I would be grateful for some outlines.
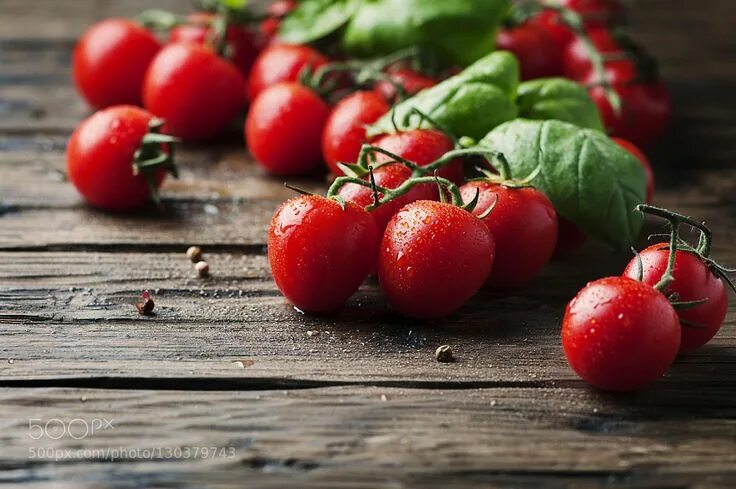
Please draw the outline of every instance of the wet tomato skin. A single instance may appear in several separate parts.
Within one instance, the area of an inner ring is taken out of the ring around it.
[[[285,202],[274,216],[269,229],[268,255],[272,273],[277,285],[285,297],[298,308],[308,313],[325,313],[337,310],[356,292],[375,264],[375,253],[366,253],[365,249],[374,249],[378,246],[379,236],[373,218],[360,207],[350,203],[343,209],[337,201],[320,196],[301,196]]]
[[[91,107],[99,109],[119,104],[142,105],[141,92],[146,71],[149,65],[161,48],[161,44],[154,35],[143,27],[130,20],[113,18],[95,24],[86,31],[74,48],[72,60],[72,70],[76,87]]]
[[[132,209],[146,203],[150,198],[150,191],[144,176],[133,174],[134,153],[139,149],[153,115],[143,109],[132,106],[114,106],[97,112],[81,123],[72,134],[67,147],[67,176],[87,202],[93,206],[109,210],[120,211]],[[158,187],[163,182],[165,175],[163,171],[157,174]]]
[[[601,389],[615,391],[632,391],[644,388],[662,376],[675,360],[680,346],[681,327],[676,312],[665,296],[649,285],[627,277],[609,277],[588,283],[567,306],[562,327],[562,341],[565,354],[571,367],[586,382]]]
[[[210,48],[192,43],[175,43],[167,46],[154,58],[147,72],[144,84],[144,103],[147,110],[167,121],[163,131],[188,141],[205,141],[214,138],[239,114],[245,103],[243,76],[233,64],[217,56]]]
[[[247,117],[245,127],[245,135],[249,150],[262,167],[272,174],[285,176],[304,175],[316,169],[322,163],[321,142],[323,129],[329,114],[329,109],[325,102],[313,91],[297,83],[280,83],[262,92],[253,102]]]
[[[367,141],[366,128],[388,112],[390,108],[381,96],[371,91],[358,91],[342,100],[333,108],[326,123],[322,138],[322,152],[325,160],[331,172],[338,176],[344,174],[336,163],[356,163],[362,146]]]
[[[428,319],[438,318],[451,314],[464,305],[481,287],[487,279],[494,262],[494,244],[492,235],[485,224],[467,211],[450,204],[433,201],[418,201],[405,206],[390,221],[384,234],[380,249],[378,270],[380,283],[389,301],[400,314],[413,318]]]
[[[690,353],[703,346],[715,336],[722,326],[726,316],[728,307],[728,291],[724,282],[710,271],[700,258],[693,254],[677,250],[673,275],[676,280],[667,288],[666,293],[676,293],[679,301],[694,301],[708,299],[706,303],[690,309],[677,310],[678,316],[683,320],[680,353]],[[643,283],[654,286],[661,278],[667,267],[669,256],[669,243],[660,243],[649,247],[639,253],[643,267]],[[639,277],[639,265],[637,260],[633,258],[624,271],[624,275],[633,278]]]
[[[497,288],[514,288],[522,286],[531,281],[551,258],[557,242],[558,228],[557,214],[552,204],[544,194],[530,187],[516,189],[488,182],[474,181],[466,184],[460,189],[464,202],[470,202],[478,191],[478,203],[473,211],[474,215],[482,215],[495,202],[493,212],[482,220],[489,228],[494,238],[496,254],[493,268],[489,277],[488,284]]]
[[[370,212],[376,222],[379,232],[382,234],[391,218],[402,208],[408,204],[420,200],[433,200],[437,193],[436,186],[429,184],[415,185],[408,193],[378,207]],[[411,177],[412,171],[402,164],[394,163],[378,167],[374,172],[375,185],[393,190],[398,187]],[[352,183],[348,183],[340,189],[338,193],[345,201],[352,202],[364,208],[374,202],[373,194],[370,188]],[[383,197],[383,194],[379,193],[379,197]]]

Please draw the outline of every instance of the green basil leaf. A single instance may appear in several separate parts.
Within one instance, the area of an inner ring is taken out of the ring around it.
[[[635,206],[644,202],[645,194],[645,174],[640,162],[603,133],[596,130],[582,129],[577,126],[556,120],[540,121],[518,119],[499,126],[488,134],[478,145],[504,153],[509,161],[513,177],[522,179],[540,170],[531,183],[547,195],[560,215],[573,222],[591,236],[623,250],[630,246],[640,231],[643,221],[642,215],[634,210]]]
[[[441,127],[457,137],[467,136],[476,139],[481,138],[496,126],[517,116],[517,110],[514,100],[519,81],[519,67],[516,58],[508,52],[499,51],[486,56],[459,74],[450,78],[435,86],[427,89],[400,103],[394,108],[393,122],[391,114],[387,114],[368,130],[369,136],[395,132],[394,121],[399,130],[433,127],[430,123],[413,112],[417,109],[429,117]]]
[[[279,29],[279,38],[287,43],[302,44],[312,42],[325,37],[337,31],[347,23],[360,3],[360,0],[303,0],[298,3],[297,8],[288,15],[282,22]]]
[[[571,123],[584,128],[603,130],[603,125],[596,106],[583,86],[575,82],[561,78],[548,78],[524,82],[519,86],[517,103],[519,107],[520,117],[543,120],[555,119]]]
[[[343,46],[348,53],[361,57],[371,57],[389,54],[409,46],[419,46],[451,63],[467,66],[494,49],[496,31],[509,9],[509,0],[363,0],[347,27],[343,40]]]

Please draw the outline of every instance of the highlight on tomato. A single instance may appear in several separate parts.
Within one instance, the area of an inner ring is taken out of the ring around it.
[[[173,138],[159,133],[163,122],[145,110],[134,106],[113,106],[95,113],[80,124],[73,133],[67,146],[66,165],[68,177],[85,200],[93,206],[108,210],[119,211],[129,210],[140,206],[151,199],[158,200],[157,190],[163,182],[168,171],[176,176],[176,169],[173,163]]]

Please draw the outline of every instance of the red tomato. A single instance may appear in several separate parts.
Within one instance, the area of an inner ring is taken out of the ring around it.
[[[376,141],[375,145],[412,162],[420,166],[425,166],[439,159],[454,148],[454,142],[442,132],[432,129],[418,129],[387,135]],[[464,180],[463,163],[460,159],[438,170],[438,175],[457,184],[462,184]],[[378,163],[390,161],[390,157],[378,154],[377,159]]]
[[[559,76],[563,73],[562,64],[562,52],[559,45],[555,42],[545,30],[532,23],[524,23],[512,28],[500,30],[497,36],[497,43],[498,49],[510,51],[519,59],[522,80]]]
[[[584,244],[588,240],[588,236],[575,224],[568,220],[562,217],[558,217],[558,238],[554,254],[554,256],[562,256],[572,252]]]
[[[492,233],[496,247],[496,256],[494,266],[489,278],[489,285],[500,288],[515,288],[526,284],[533,279],[552,256],[557,242],[558,225],[556,212],[552,204],[544,194],[530,187],[514,189],[502,185],[479,181],[466,183],[461,189],[464,202],[470,202],[478,192],[479,199],[473,213],[479,216],[495,203],[493,210],[483,221]]]
[[[582,16],[586,27],[603,27],[613,25],[621,22],[625,14],[625,9],[621,2],[614,0],[563,0],[562,6],[574,11]]]
[[[307,46],[297,45],[275,44],[264,49],[256,59],[253,65],[248,81],[248,98],[253,101],[257,95],[266,88],[281,82],[298,82],[300,74],[305,67],[316,69],[329,61],[317,51]]]
[[[677,301],[687,302],[708,299],[705,303],[691,309],[678,310],[677,315],[683,320],[680,353],[688,353],[696,350],[704,345],[714,337],[723,324],[728,309],[728,292],[722,280],[711,272],[701,259],[692,253],[677,250],[673,275],[675,280],[664,292],[677,294]],[[653,286],[660,280],[666,269],[669,255],[669,243],[661,243],[649,247],[641,252],[640,256],[643,267],[643,283]],[[624,271],[624,275],[636,279],[640,272],[638,260],[632,259]]]
[[[562,342],[569,364],[583,380],[602,389],[616,391],[628,391],[641,389],[661,377],[675,360],[680,344],[681,329],[676,312],[665,296],[650,286],[627,277],[609,277],[592,282],[585,286],[567,306],[562,327]]]
[[[128,210],[144,204],[151,197],[150,190],[144,175],[134,175],[133,168],[134,154],[140,148],[143,138],[149,131],[149,123],[154,116],[143,109],[132,106],[114,106],[95,113],[79,125],[70,138],[67,149],[67,176],[87,202],[94,206],[110,210]],[[159,187],[165,178],[165,171],[158,170],[155,177],[156,183]]]
[[[356,163],[362,146],[367,141],[366,127],[376,121],[383,115],[389,111],[390,107],[381,96],[371,91],[358,91],[342,100],[333,109],[327,121],[322,137],[322,150],[324,158],[333,174],[340,175],[344,174],[336,163]]]
[[[612,140],[635,156],[641,163],[644,169],[646,176],[646,203],[648,204],[652,202],[655,192],[655,178],[653,170],[649,161],[645,154],[634,144],[626,140],[614,137]]]
[[[591,97],[597,105],[605,125],[612,135],[626,139],[639,146],[646,146],[652,144],[665,132],[671,117],[671,105],[669,92],[664,82],[659,79],[651,81],[639,81],[636,67],[633,62],[626,60],[607,63],[606,70],[606,78],[620,96],[622,108],[619,114],[615,113],[606,96],[604,88],[600,86],[595,86],[589,90]],[[599,81],[592,71],[582,82],[587,85],[594,85]]]
[[[157,116],[166,120],[165,132],[186,140],[197,141],[208,140],[219,134],[240,112],[245,102],[243,86],[244,78],[234,65],[220,58],[209,48],[191,43],[179,43],[166,46],[154,59],[146,75],[143,92],[145,107]]]
[[[420,200],[432,200],[436,198],[438,192],[433,184],[427,185],[416,185],[406,194],[376,208],[371,214],[376,222],[378,230],[382,234],[391,218],[403,207],[408,204]],[[404,165],[396,163],[380,166],[374,171],[375,185],[393,190],[398,187],[411,177],[412,171]],[[338,193],[346,202],[352,202],[364,208],[373,203],[373,194],[370,188],[356,184],[350,183],[342,187]],[[379,198],[384,195],[379,193]]]
[[[437,84],[437,80],[426,76],[416,71],[409,69],[398,69],[392,70],[387,73],[395,83],[380,81],[375,85],[374,90],[382,96],[387,102],[394,102],[397,98],[397,89],[396,84],[400,85],[408,96],[413,95],[427,88],[429,88]]]
[[[567,26],[561,19],[559,14],[552,10],[543,10],[533,17],[527,20],[527,23],[532,24],[540,28],[547,33],[550,38],[555,42],[560,49],[564,49],[575,37],[574,31]]]
[[[374,253],[366,253],[365,249],[374,249],[378,246],[379,236],[373,220],[367,212],[352,203],[343,208],[335,201],[321,196],[300,196],[285,203],[275,214],[270,226],[268,244],[268,255],[272,273],[276,283],[284,296],[299,309],[313,313],[331,312],[342,306],[358,289],[374,265],[376,257]]]
[[[426,319],[437,318],[451,314],[464,305],[481,287],[487,279],[494,262],[494,242],[491,233],[482,221],[465,210],[450,204],[433,201],[418,201],[406,206],[391,219],[384,234],[379,254],[379,277],[380,283],[389,301],[399,313],[410,317]]]
[[[297,83],[280,83],[263,91],[253,102],[247,117],[245,127],[245,134],[248,146],[253,156],[269,173],[287,176],[306,174],[318,167],[322,161],[321,150],[321,136],[329,114],[329,109],[326,103],[313,91]]]
[[[98,109],[118,104],[142,105],[141,92],[146,71],[152,60],[162,47],[154,35],[141,26],[127,19],[109,19],[94,25],[87,30],[74,48],[72,63],[73,76],[77,89],[90,106]]]
[[[230,59],[240,70],[243,75],[247,76],[259,52],[258,43],[253,34],[246,26],[238,25],[230,25],[227,30],[227,42],[231,55]],[[199,12],[187,16],[188,23],[174,27],[170,32],[168,40],[169,43],[188,42],[205,45],[212,41],[211,37],[214,33],[212,29],[212,23],[217,19],[216,15],[205,12]]]
[[[270,16],[260,23],[260,32],[270,41],[277,33],[283,18],[298,6],[298,2],[291,0],[278,0],[273,2],[269,5],[267,11]]]
[[[579,37],[569,43],[563,53],[563,61],[564,75],[569,78],[575,80],[580,80],[586,77],[591,71],[593,67],[588,50],[583,42]],[[623,52],[621,47],[609,30],[602,28],[588,29],[587,33],[590,40],[599,53],[604,55]]]

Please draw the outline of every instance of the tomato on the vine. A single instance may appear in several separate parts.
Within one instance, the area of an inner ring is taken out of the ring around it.
[[[178,43],[165,46],[152,62],[145,77],[143,96],[145,107],[155,115],[166,120],[165,132],[190,141],[201,141],[210,139],[217,135],[239,114],[245,103],[244,86],[244,78],[238,69],[231,63],[219,57],[210,48],[192,43]]]
[[[386,74],[390,77],[391,81],[382,80],[376,83],[374,90],[378,93],[388,102],[394,102],[398,99],[399,92],[397,85],[402,87],[405,96],[411,96],[427,88],[429,88],[437,84],[437,80],[411,69],[407,68],[390,69]]]
[[[545,9],[527,20],[526,22],[542,29],[555,43],[560,50],[564,49],[575,37],[575,32],[563,22],[558,12],[553,10]]]
[[[322,137],[322,150],[324,158],[331,172],[337,175],[344,174],[336,163],[355,163],[359,155],[362,145],[367,142],[366,131],[367,126],[373,123],[389,111],[390,107],[380,95],[371,91],[358,91],[340,101],[332,110],[325,126]]]
[[[139,206],[150,200],[152,188],[158,188],[164,180],[167,170],[173,166],[166,156],[169,150],[161,143],[144,143],[144,137],[150,132],[153,115],[143,109],[132,106],[114,106],[97,112],[81,123],[72,134],[67,147],[67,176],[88,203],[94,206],[109,210],[128,210]],[[137,175],[134,170],[135,154],[140,150],[139,156],[149,152],[152,157],[160,156],[164,159],[161,164],[143,169]]]
[[[677,314],[667,298],[651,286],[628,277],[609,277],[592,282],[585,286],[567,306],[562,327],[562,341],[565,354],[573,370],[585,381],[602,389],[616,391],[626,391],[637,390],[647,386],[662,376],[675,360],[680,346],[681,329]]]
[[[259,52],[258,40],[248,27],[244,25],[229,25],[227,29],[227,43],[230,53],[229,59],[238,67],[243,75],[247,76]],[[214,30],[212,25],[217,19],[217,15],[207,12],[197,12],[187,16],[187,23],[176,26],[169,32],[168,43],[189,42],[203,45],[213,41]]]
[[[321,145],[321,136],[329,114],[329,107],[314,91],[298,83],[279,83],[265,90],[253,101],[245,123],[245,135],[248,147],[256,160],[270,173],[277,175],[303,175],[315,169],[322,162]]]
[[[302,71],[306,68],[315,70],[328,62],[327,58],[311,47],[302,45],[273,44],[265,48],[256,59],[252,67],[248,81],[248,98],[253,101],[258,94],[267,88],[281,82],[297,82]]]
[[[141,92],[146,71],[149,65],[161,48],[161,44],[151,32],[131,20],[114,18],[95,24],[86,31],[74,48],[72,60],[73,77],[78,91],[93,108],[99,109],[118,104],[142,105]]]
[[[382,234],[391,218],[402,208],[408,204],[420,200],[432,200],[436,198],[438,192],[436,186],[429,184],[421,184],[415,186],[407,193],[376,208],[370,213],[376,222],[378,230]],[[412,170],[400,163],[381,164],[374,172],[374,178],[377,186],[389,189],[395,189],[407,181],[412,176]],[[374,202],[373,192],[370,188],[353,183],[349,183],[340,188],[338,195],[348,202],[352,202],[364,208]],[[379,193],[379,199],[384,195]]]
[[[640,146],[647,146],[656,141],[665,132],[671,117],[671,106],[669,90],[661,79],[641,80],[635,62],[628,60],[605,63],[605,81],[610,84],[619,96],[621,101],[621,111],[617,114],[607,98],[605,89],[593,71],[583,79],[583,84],[593,86],[589,90],[589,94],[598,107],[606,128],[615,136],[626,139]]]
[[[564,75],[569,78],[575,80],[580,80],[589,75],[593,67],[590,57],[590,53],[584,41],[580,38],[576,38],[568,44],[563,53],[562,60]],[[587,29],[587,35],[594,48],[602,55],[609,55],[615,53],[623,53],[622,49],[619,43],[608,29],[602,28]]]
[[[427,166],[440,158],[450,151],[454,149],[454,143],[446,134],[434,129],[417,129],[386,135],[377,140],[374,144],[379,147],[412,162],[419,166]],[[464,170],[462,160],[457,160],[438,170],[438,175],[451,181],[456,184],[461,184],[464,180]],[[389,161],[390,157],[379,154],[376,159],[379,163]]]
[[[641,163],[646,175],[646,197],[645,202],[648,204],[652,202],[655,192],[655,176],[651,165],[648,159],[641,149],[629,141],[619,138],[614,137],[612,140],[635,156]]]
[[[432,201],[418,201],[405,206],[391,219],[384,233],[379,255],[379,281],[389,301],[398,312],[409,317],[428,319],[437,318],[451,314],[464,305],[481,287],[487,279],[494,262],[494,243],[492,234],[484,223],[471,213],[451,204]]]
[[[315,313],[331,312],[339,308],[356,292],[375,264],[376,254],[365,250],[377,249],[380,236],[370,215],[358,206],[348,203],[344,208],[335,200],[319,196],[301,196],[286,202],[275,214],[270,225],[268,244],[268,255],[272,273],[278,287],[285,297],[298,308],[306,312]]]
[[[555,42],[545,30],[533,23],[524,23],[514,27],[500,30],[497,36],[497,48],[512,52],[519,60],[522,81],[539,78],[558,76],[562,74],[562,52],[559,45]]]
[[[664,291],[669,294],[676,294],[677,302],[706,301],[702,304],[689,308],[676,311],[682,323],[682,339],[680,347],[680,353],[689,353],[704,345],[714,337],[723,324],[728,309],[728,291],[722,279],[716,276],[698,256],[689,252],[678,250],[675,255],[675,264],[672,272],[674,280]],[[634,258],[627,266],[623,274],[632,278],[638,278],[640,274],[645,284],[653,285],[659,282],[666,270],[670,254],[668,243],[660,243],[651,246],[640,252],[641,267],[638,259]]]
[[[267,42],[276,36],[283,18],[296,8],[299,3],[295,0],[277,0],[270,3],[267,9],[268,17],[260,23],[260,31],[266,38]]]
[[[556,212],[552,204],[544,194],[531,187],[513,188],[500,184],[483,181],[472,181],[461,187],[461,193],[464,201],[469,202],[478,194],[478,202],[472,213],[481,216],[493,205],[493,210],[483,221],[492,233],[496,247],[496,256],[494,265],[489,278],[489,284],[498,288],[515,288],[526,284],[533,279],[552,256],[557,242],[558,224]]]

